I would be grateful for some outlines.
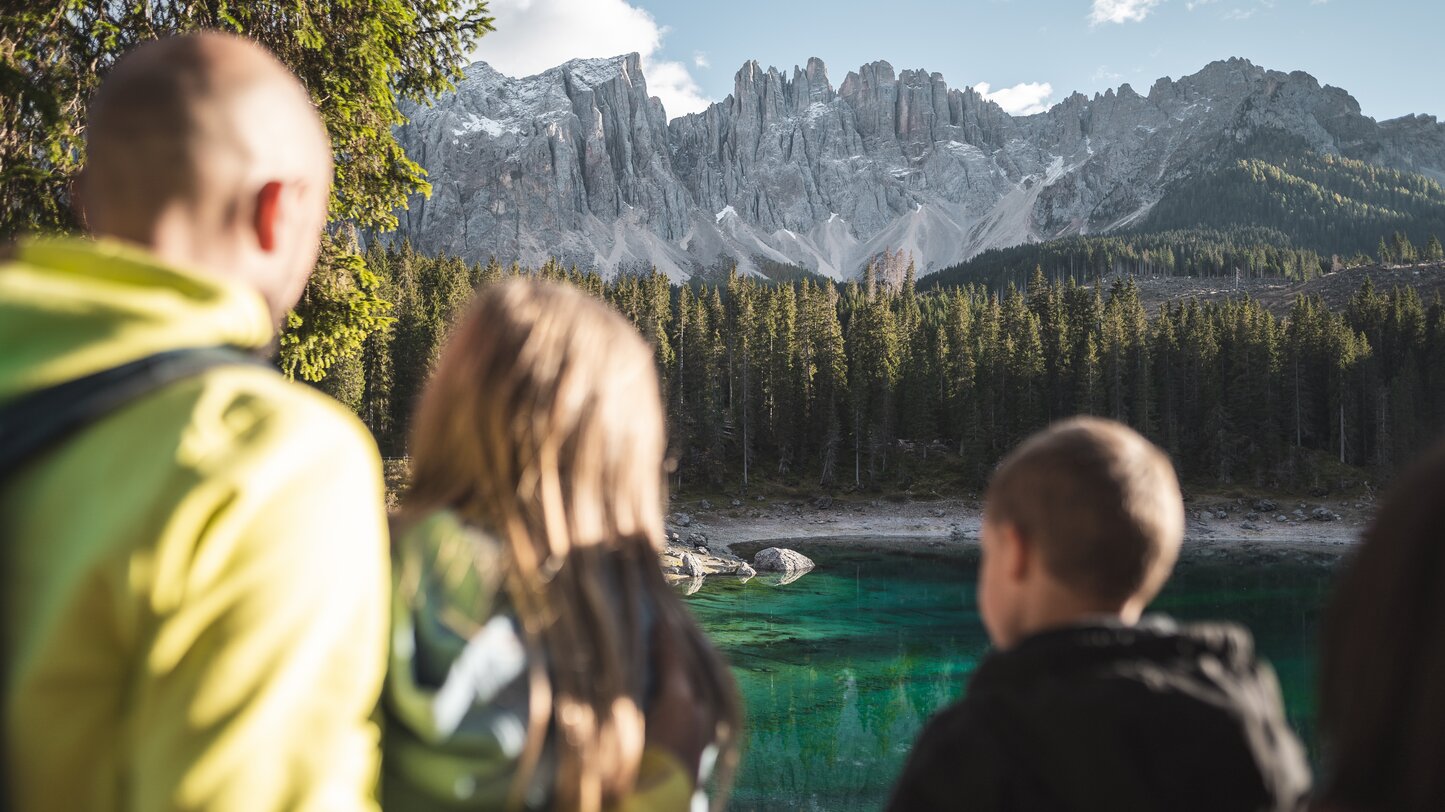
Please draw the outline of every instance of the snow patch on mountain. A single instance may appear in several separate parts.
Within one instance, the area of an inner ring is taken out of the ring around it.
[[[454,136],[462,136],[481,133],[491,138],[498,138],[507,133],[515,134],[520,133],[520,129],[513,124],[508,124],[489,118],[472,113],[468,113],[466,119],[451,130]]]

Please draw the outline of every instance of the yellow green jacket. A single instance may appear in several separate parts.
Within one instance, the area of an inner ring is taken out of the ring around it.
[[[380,739],[371,718],[384,678],[390,579],[379,459],[372,440],[357,419],[329,399],[263,367],[220,367],[149,394],[62,441],[0,483],[0,665],[3,670],[4,776],[13,809],[37,812],[136,810],[372,810]],[[261,349],[273,340],[273,322],[261,297],[249,289],[159,265],[141,252],[106,243],[59,239],[23,244],[13,260],[0,264],[0,402],[165,350],[222,345]]]

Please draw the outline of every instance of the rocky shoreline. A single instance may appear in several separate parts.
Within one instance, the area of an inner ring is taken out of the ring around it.
[[[759,568],[734,546],[802,540],[857,546],[925,551],[941,547],[976,545],[982,520],[981,504],[971,499],[896,502],[883,500],[798,499],[757,497],[747,500],[674,499],[667,526],[670,541],[663,555],[663,569],[673,579],[688,580],[714,575],[751,577]],[[1193,497],[1186,500],[1187,524],[1183,558],[1246,564],[1267,564],[1286,561],[1329,564],[1349,554],[1373,515],[1374,501],[1368,496],[1303,499],[1233,497]]]

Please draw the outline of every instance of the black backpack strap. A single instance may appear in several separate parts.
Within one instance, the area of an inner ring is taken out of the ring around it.
[[[0,481],[39,453],[55,445],[67,436],[151,392],[219,366],[248,365],[266,365],[261,359],[233,347],[202,347],[166,351],[29,394],[0,406]]]

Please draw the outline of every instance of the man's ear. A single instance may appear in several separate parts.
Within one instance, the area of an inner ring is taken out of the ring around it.
[[[270,181],[263,185],[257,194],[253,226],[259,248],[268,253],[276,250],[285,206],[285,185],[278,181]]]
[[[1035,552],[1025,536],[1021,532],[1017,525],[1011,522],[1003,522],[999,529],[1005,552],[1004,559],[1005,571],[1012,581],[1024,581],[1036,564]]]

